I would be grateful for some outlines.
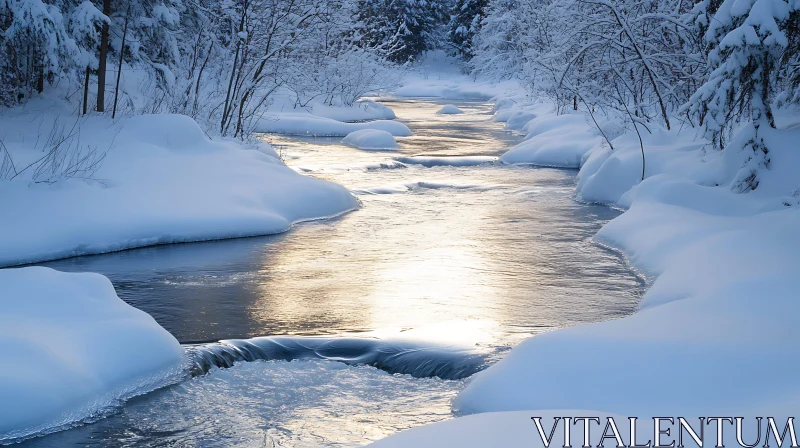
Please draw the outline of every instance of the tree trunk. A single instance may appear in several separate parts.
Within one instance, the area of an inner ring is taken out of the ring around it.
[[[245,1],[243,5],[242,13],[237,35],[236,36],[237,41],[233,63],[222,114],[220,133],[224,136],[229,119],[231,104],[233,100],[231,96],[233,89],[234,80],[236,76],[236,72],[242,40],[240,33],[244,32],[247,15],[248,1]]]
[[[85,72],[84,86],[83,103],[83,115],[87,115],[88,95],[90,70],[90,69],[87,65]]]
[[[770,128],[775,128],[775,123],[769,95],[771,90],[770,87],[770,73],[772,66],[770,58],[768,53],[765,52],[763,64],[761,84],[762,90],[761,95],[765,119]]]
[[[42,93],[44,89],[44,64],[42,63],[38,66],[37,75],[37,93]]]
[[[573,99],[573,110],[576,111],[578,110],[578,102],[577,95],[575,95]]]
[[[99,58],[98,77],[97,105],[96,110],[99,112],[104,112],[104,98],[106,83],[106,67],[108,51],[109,37],[109,24],[105,21],[101,28],[101,38]],[[104,0],[103,5],[103,14],[110,18],[111,10],[111,0]]]
[[[130,12],[130,6],[128,6],[125,19],[124,28],[121,47],[117,74],[115,86],[114,99],[112,113],[112,119],[114,119],[116,113],[118,98],[119,86],[121,75],[122,65],[127,33],[129,16]]]

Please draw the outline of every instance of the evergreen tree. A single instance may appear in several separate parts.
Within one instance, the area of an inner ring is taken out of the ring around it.
[[[751,119],[756,128],[762,126],[775,127],[772,106],[779,88],[781,69],[780,63],[790,42],[785,31],[792,11],[797,9],[800,4],[793,6],[785,0],[758,0],[752,1],[724,0],[708,23],[705,38],[709,45],[708,64],[710,71],[707,80],[691,98],[689,106],[690,113],[701,119],[715,144],[723,146],[724,131],[743,119]]]
[[[458,0],[454,7],[448,27],[448,38],[456,54],[465,59],[469,59],[473,57],[472,44],[473,37],[480,31],[481,22],[484,17],[488,0]]]
[[[785,73],[781,66],[785,52],[790,46],[787,31],[792,13],[796,13],[800,6],[799,2],[780,0],[724,0],[710,22],[705,37],[711,48],[707,58],[710,71],[707,80],[691,98],[688,108],[690,114],[703,119],[708,135],[716,146],[723,148],[725,144],[724,138],[736,123],[746,120],[752,121],[752,128],[743,130],[749,134],[744,146],[752,151],[738,175],[735,184],[740,191],[752,190],[758,186],[758,170],[769,166],[770,161],[762,130],[775,127],[773,106]]]
[[[394,62],[405,62],[413,60],[425,51],[435,48],[436,39],[435,31],[444,22],[447,10],[443,3],[423,0],[359,0],[359,5],[357,17],[358,23],[358,32],[365,46],[380,49],[386,58]]]

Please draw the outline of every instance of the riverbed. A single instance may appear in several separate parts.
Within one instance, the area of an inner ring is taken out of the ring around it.
[[[618,318],[634,311],[645,285],[617,254],[592,241],[600,227],[619,213],[611,208],[573,200],[577,171],[501,164],[495,158],[522,139],[491,120],[491,103],[457,102],[464,115],[439,115],[440,100],[383,99],[414,134],[397,140],[401,147],[395,151],[365,151],[342,145],[340,138],[265,135],[292,169],[345,185],[362,201],[361,209],[336,218],[300,224],[285,234],[225,241],[161,246],[43,263],[58,270],[99,272],[111,278],[121,299],[150,314],[191,351],[220,345],[216,341],[236,339],[235,348],[251,343],[251,338],[270,336],[291,354],[215,368],[171,387],[122,403],[114,414],[90,424],[26,442],[23,446],[358,446],[400,430],[453,417],[450,401],[474,372],[493,363],[524,338],[562,327]],[[357,362],[367,356],[399,346],[402,353],[415,353],[400,364]],[[453,375],[418,368],[437,364],[464,366]],[[336,350],[312,349],[309,356],[293,356],[322,338]],[[359,345],[359,340],[380,342]]]

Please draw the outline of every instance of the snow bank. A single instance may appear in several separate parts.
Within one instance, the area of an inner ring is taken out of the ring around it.
[[[495,121],[502,121],[506,123],[505,129],[511,131],[522,131],[528,123],[536,117],[535,113],[523,110],[512,111],[507,115],[500,113],[495,115]]]
[[[370,150],[379,150],[394,149],[399,146],[391,133],[382,130],[370,129],[362,129],[348,134],[342,141],[342,143],[361,149]]]
[[[147,314],[128,305],[118,298],[110,281],[97,273],[64,273],[41,267],[0,270],[2,312],[0,316],[0,342],[5,350],[0,362],[0,444],[16,438],[49,432],[107,412],[124,400],[176,381],[183,376],[183,350],[176,340]]]
[[[437,114],[463,114],[463,111],[456,106],[451,104],[447,104],[437,111]]]
[[[732,415],[738,412],[786,413],[800,392],[792,372],[800,365],[795,318],[800,309],[795,293],[800,287],[800,210],[798,198],[800,159],[793,145],[800,137],[800,130],[766,130],[764,136],[770,149],[771,168],[758,171],[758,189],[740,195],[737,182],[752,150],[743,147],[748,134],[746,129],[722,152],[709,147],[692,132],[666,131],[652,125],[653,134],[643,133],[646,181],[642,182],[642,155],[637,136],[631,131],[612,139],[613,151],[580,127],[582,118],[577,115],[538,117],[525,126],[533,137],[501,157],[505,161],[543,163],[540,151],[545,148],[552,152],[551,163],[561,153],[581,168],[577,193],[581,199],[613,203],[630,209],[601,229],[598,239],[623,251],[633,265],[655,279],[636,314],[620,320],[579,326],[536,336],[515,347],[505,359],[476,376],[453,404],[464,413],[534,409],[581,408],[635,415]],[[547,146],[546,142],[574,141],[576,132],[584,144],[579,158],[574,148]],[[780,367],[765,368],[752,360],[757,358],[780,359]],[[549,134],[547,141],[529,150],[530,144]],[[585,365],[614,367],[587,372]],[[641,367],[656,364],[656,369],[642,375]],[[668,395],[664,393],[664,384],[670,384]]]
[[[357,207],[357,200],[344,188],[332,183],[299,174],[282,163],[268,145],[247,149],[235,141],[210,141],[191,118],[177,115],[150,115],[123,119],[115,123],[104,117],[83,118],[76,127],[79,133],[70,141],[81,147],[92,147],[109,150],[102,166],[92,180],[67,179],[51,184],[31,183],[30,171],[12,181],[0,181],[0,265],[12,265],[86,254],[100,253],[158,244],[260,235],[286,231],[296,222],[339,214]],[[43,113],[9,115],[0,120],[0,137],[14,156],[18,166],[41,156],[42,147],[33,148],[38,135],[46,135],[60,124],[71,130],[75,118]]]
[[[525,137],[523,141],[504,154],[500,160],[512,164],[530,164],[542,166],[569,168],[580,168],[591,151],[602,145],[603,139],[584,113],[580,112],[557,115],[553,114],[553,105],[543,101],[532,102],[521,96],[505,96],[496,102],[493,120],[497,122],[506,122],[505,130],[523,133]]]
[[[389,107],[374,101],[368,100],[363,100],[357,102],[351,106],[334,106],[319,104],[315,104],[309,107],[312,114],[318,116],[345,122],[362,121],[383,119],[388,120],[392,120],[396,118],[394,111]]]
[[[528,121],[522,128],[527,134],[524,141],[505,153],[500,159],[506,163],[528,163],[543,166],[549,166],[571,168],[579,168],[584,158],[588,152],[602,143],[601,139],[586,122],[585,114],[550,115],[538,117]]]
[[[389,133],[394,136],[411,136],[411,130],[401,122],[389,120],[379,120],[355,123],[347,123],[328,118],[312,115],[308,113],[287,113],[266,117],[260,120],[255,127],[255,132],[273,133],[291,135],[336,136],[345,136],[350,133],[358,130],[369,129],[381,130]]]

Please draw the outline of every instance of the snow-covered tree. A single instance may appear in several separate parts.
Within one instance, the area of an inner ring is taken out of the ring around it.
[[[480,28],[481,22],[484,18],[488,0],[458,0],[454,6],[448,28],[448,38],[456,54],[465,59],[469,59],[473,56],[472,47],[472,40]]]
[[[0,65],[3,72],[0,76],[7,83],[3,90],[5,101],[24,98],[35,91],[42,92],[45,80],[63,73],[69,69],[74,57],[80,53],[79,49],[75,41],[67,30],[65,17],[59,5],[45,3],[40,0],[1,0],[0,5],[0,47],[3,51],[4,61]]]
[[[774,127],[772,104],[778,91],[781,72],[781,62],[790,44],[786,33],[791,13],[800,7],[800,3],[781,0],[724,0],[708,24],[705,37],[711,48],[708,57],[710,73],[707,80],[692,97],[689,106],[690,113],[704,123],[714,142],[723,147],[725,131],[743,119],[751,119],[755,127],[765,126]]]
[[[749,121],[750,125],[741,130],[742,135],[747,134],[744,144],[746,150],[752,150],[735,182],[738,189],[744,191],[755,189],[759,184],[758,171],[770,165],[769,150],[763,138],[763,128],[775,128],[773,108],[782,85],[791,84],[791,71],[783,67],[793,59],[787,53],[795,43],[790,43],[790,37],[796,38],[796,18],[800,3],[793,0],[724,0],[713,15],[713,19],[708,22],[705,38],[709,45],[708,66],[710,72],[706,81],[691,98],[687,108],[690,115],[701,122],[716,147],[725,148],[726,138],[737,123]]]
[[[446,2],[431,0],[359,0],[357,13],[358,27],[357,33],[361,38],[365,46],[371,48],[382,48],[386,57],[395,62],[406,62],[414,59],[425,51],[434,48],[437,39],[435,31],[445,22],[447,13],[449,9]]]

